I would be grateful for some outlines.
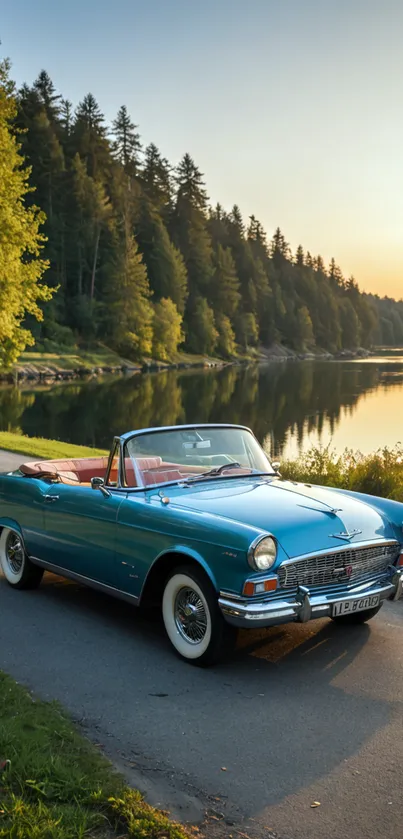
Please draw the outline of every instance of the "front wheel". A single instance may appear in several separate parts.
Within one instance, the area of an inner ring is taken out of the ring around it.
[[[189,565],[175,570],[167,580],[163,594],[162,611],[165,628],[168,636],[177,653],[190,663],[200,666],[206,666],[215,662],[234,646],[236,638],[236,630],[225,622],[218,605],[216,592],[205,574]]]
[[[377,606],[373,608],[364,610],[362,611],[339,616],[332,618],[335,622],[341,625],[355,625],[364,623],[373,618],[379,611],[382,607],[382,603]]]
[[[43,570],[32,563],[26,553],[21,535],[17,531],[4,527],[0,536],[0,566],[7,581],[12,587],[19,589],[31,589],[35,588],[40,584],[43,574]]]

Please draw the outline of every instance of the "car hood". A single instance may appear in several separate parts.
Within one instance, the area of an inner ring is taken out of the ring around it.
[[[351,545],[360,542],[385,538],[395,538],[391,525],[380,513],[368,504],[327,488],[295,483],[278,479],[270,480],[242,478],[244,479],[220,479],[222,486],[216,481],[178,487],[171,495],[171,503],[187,509],[210,514],[239,522],[273,534],[289,558],[305,553]]]

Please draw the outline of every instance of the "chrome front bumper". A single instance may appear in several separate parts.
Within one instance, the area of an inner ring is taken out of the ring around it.
[[[295,621],[305,622],[312,619],[331,616],[333,604],[342,601],[351,601],[371,595],[380,595],[380,602],[386,599],[397,600],[403,595],[403,569],[391,568],[389,578],[357,585],[344,594],[312,594],[306,587],[300,586],[295,596],[287,597],[285,591],[283,600],[279,596],[258,600],[251,598],[237,597],[225,592],[220,592],[219,605],[225,619],[234,626],[246,628],[265,627]]]

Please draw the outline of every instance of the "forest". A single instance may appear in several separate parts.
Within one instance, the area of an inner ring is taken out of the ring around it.
[[[359,347],[403,344],[403,302],[362,293],[353,276],[345,277],[334,258],[327,266],[320,255],[313,255],[300,244],[294,254],[279,227],[270,240],[257,217],[244,218],[240,207],[211,206],[203,174],[187,151],[175,166],[153,142],[144,148],[139,130],[124,104],[120,108],[109,126],[96,99],[90,92],[75,106],[58,92],[46,70],[41,71],[35,81],[16,90],[3,69],[0,85],[8,110],[3,116],[20,162],[12,164],[25,180],[23,204],[36,220],[38,245],[43,273],[37,302],[16,317],[23,334],[18,350],[35,341],[35,349],[50,351],[102,342],[128,358],[171,359],[180,347],[191,353],[232,358],[278,342],[296,351],[321,350],[332,352]],[[7,296],[0,301],[5,312]]]

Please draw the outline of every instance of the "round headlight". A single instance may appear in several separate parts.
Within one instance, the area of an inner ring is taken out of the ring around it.
[[[250,546],[248,554],[248,562],[253,569],[259,571],[264,571],[269,569],[274,565],[277,554],[277,548],[275,540],[270,536],[268,537],[264,537]]]

